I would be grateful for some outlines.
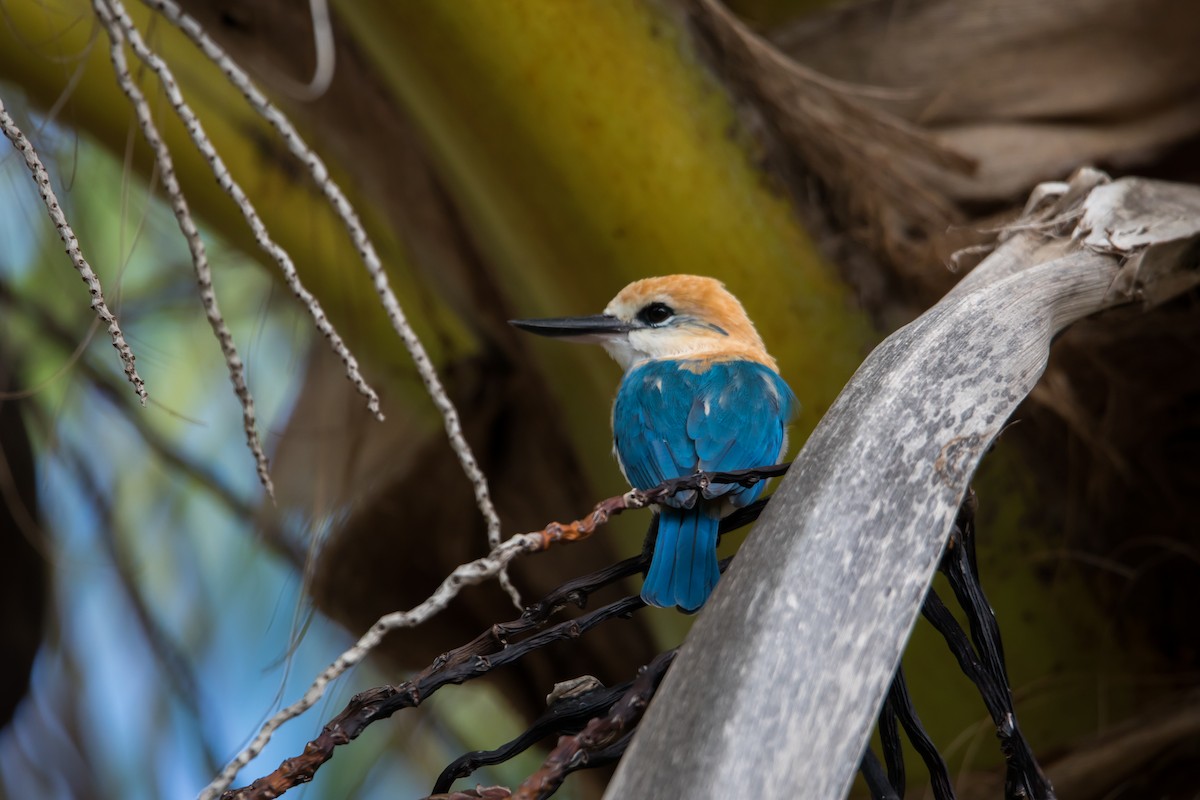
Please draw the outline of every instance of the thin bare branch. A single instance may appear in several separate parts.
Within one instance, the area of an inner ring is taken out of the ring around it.
[[[87,284],[92,300],[90,304],[97,316],[106,326],[113,345],[120,355],[126,377],[134,388],[143,407],[147,404],[147,394],[143,380],[136,371],[134,355],[126,342],[117,320],[105,303],[100,280],[83,256],[78,240],[68,222],[51,185],[50,177],[31,143],[7,112],[0,98],[0,129],[24,158],[50,217],[56,228],[68,255],[83,281]]]
[[[494,548],[500,544],[501,530],[500,521],[490,497],[487,481],[464,437],[458,412],[447,394],[423,345],[410,324],[395,295],[376,251],[355,211],[319,156],[306,144],[288,118],[265,97],[236,62],[213,40],[196,20],[182,11],[174,0],[142,0],[145,5],[158,12],[191,39],[224,73],[233,85],[240,90],[254,109],[275,128],[295,157],[307,167],[315,183],[342,220],[368,271],[393,328],[406,347],[431,398],[442,417],[449,441],[473,487],[477,504],[486,521],[489,547]],[[501,582],[517,607],[521,607],[520,598],[503,570],[499,573]]]
[[[306,307],[317,328],[343,362],[347,376],[360,394],[367,398],[369,410],[382,420],[377,393],[365,382],[357,361],[326,315],[318,300],[302,284],[289,254],[272,239],[257,211],[239,184],[232,176],[221,157],[206,134],[201,123],[183,96],[170,68],[145,42],[120,0],[108,0],[108,5],[138,59],[156,73],[171,105],[182,122],[194,144],[205,158],[220,187],[233,199],[253,233],[259,245],[278,265],[289,288]]]
[[[133,106],[144,136],[154,153],[165,189],[180,230],[188,245],[206,317],[220,345],[236,395],[242,407],[243,427],[247,444],[255,460],[259,479],[269,497],[274,501],[274,488],[270,477],[268,460],[258,436],[254,401],[245,379],[245,368],[228,327],[219,308],[206,249],[176,175],[172,157],[154,122],[149,105],[130,74],[124,52],[124,33],[104,0],[93,0],[93,8],[110,40],[110,55],[118,82]]]

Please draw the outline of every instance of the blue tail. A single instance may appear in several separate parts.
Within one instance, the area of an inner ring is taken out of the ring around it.
[[[663,506],[660,511],[657,537],[650,567],[644,582],[641,597],[649,605],[661,607],[679,606],[683,611],[694,612],[703,605],[719,579],[719,570],[716,552],[719,519],[710,516],[698,506],[691,509],[679,509]]]

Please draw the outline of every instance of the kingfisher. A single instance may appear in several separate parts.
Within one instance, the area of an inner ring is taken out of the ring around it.
[[[625,371],[611,412],[615,455],[626,480],[636,489],[649,490],[666,480],[701,472],[732,471],[776,464],[787,449],[787,426],[799,405],[740,302],[715,278],[690,275],[670,275],[637,280],[621,290],[600,315],[522,320],[510,323],[523,330],[572,341],[600,343]],[[716,551],[720,518],[757,500],[764,487],[761,482],[749,487],[733,484],[712,484],[702,490],[679,491],[658,509],[658,533],[640,597],[648,604],[694,612],[704,604],[720,577]]]

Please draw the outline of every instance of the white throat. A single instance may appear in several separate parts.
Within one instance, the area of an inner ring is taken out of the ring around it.
[[[683,360],[721,352],[723,342],[712,337],[681,329],[652,328],[637,330],[607,338],[601,343],[605,350],[626,372],[648,361],[661,360]]]

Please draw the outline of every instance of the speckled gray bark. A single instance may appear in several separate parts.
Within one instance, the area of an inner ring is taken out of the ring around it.
[[[1109,183],[1102,173],[1084,171],[1067,184],[1049,184],[1001,246],[939,304],[882,343],[866,360],[812,434],[758,525],[700,616],[610,785],[606,798],[840,798],[846,794],[970,479],[986,449],[1044,370],[1052,336],[1071,322],[1106,307],[1140,298],[1160,299],[1197,283],[1195,244],[1200,233],[1200,188],[1133,179]]]

